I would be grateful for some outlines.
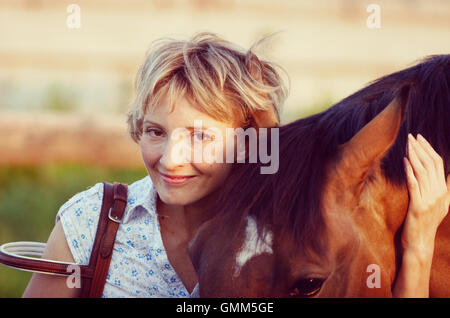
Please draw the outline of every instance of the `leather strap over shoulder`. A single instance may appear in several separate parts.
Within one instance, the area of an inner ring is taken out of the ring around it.
[[[90,259],[89,265],[94,271],[92,280],[85,280],[82,292],[81,297],[87,297],[94,298],[102,296],[103,291],[109,269],[111,259],[117,231],[122,219],[127,203],[127,185],[115,182],[114,185],[104,182],[104,193],[102,209],[99,221],[95,240]]]
[[[101,210],[95,239],[90,258],[89,265],[80,265],[69,263],[36,258],[27,256],[41,256],[45,248],[45,243],[33,242],[16,242],[4,244],[0,246],[0,264],[22,270],[57,275],[68,276],[73,273],[69,266],[79,266],[82,281],[80,297],[101,297],[102,295],[112,255],[116,234],[124,213],[127,202],[127,185],[115,182],[113,185],[104,181],[104,192]]]

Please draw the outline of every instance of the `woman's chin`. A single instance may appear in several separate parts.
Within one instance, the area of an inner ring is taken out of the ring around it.
[[[190,204],[192,201],[184,195],[175,195],[171,194],[159,193],[159,197],[162,202],[167,205],[175,205],[184,206]]]

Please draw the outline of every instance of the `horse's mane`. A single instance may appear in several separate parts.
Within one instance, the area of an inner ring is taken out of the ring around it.
[[[444,160],[445,174],[449,174],[450,164],[450,55],[439,55],[426,58],[419,64],[380,78],[321,113],[295,121],[280,128],[279,145],[280,162],[278,172],[271,175],[260,174],[261,163],[236,164],[222,192],[221,198],[218,202],[218,211],[231,218],[241,220],[247,215],[252,215],[266,222],[274,222],[293,232],[298,242],[315,249],[320,249],[319,237],[324,229],[322,214],[322,196],[325,179],[325,165],[336,153],[338,145],[347,141],[388,105],[403,87],[410,86],[404,121],[394,144],[382,161],[382,168],[387,181],[402,185],[406,180],[402,159],[405,155],[405,149],[408,133],[416,134],[421,133],[431,144]]]

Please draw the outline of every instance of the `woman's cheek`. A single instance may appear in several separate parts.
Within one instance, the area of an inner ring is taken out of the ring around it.
[[[154,164],[158,162],[161,156],[159,147],[157,145],[153,145],[146,143],[148,144],[141,144],[141,155],[144,162],[147,167],[151,167],[155,165]]]

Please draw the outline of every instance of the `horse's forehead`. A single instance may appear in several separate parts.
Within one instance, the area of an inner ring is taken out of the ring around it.
[[[273,240],[273,235],[271,230],[263,231],[262,238],[258,232],[258,227],[257,220],[252,216],[247,216],[246,221],[245,236],[241,247],[238,252],[236,256],[236,261],[234,271],[234,275],[235,277],[239,276],[241,270],[249,260],[256,256],[260,255],[264,253],[273,254],[272,246]]]

